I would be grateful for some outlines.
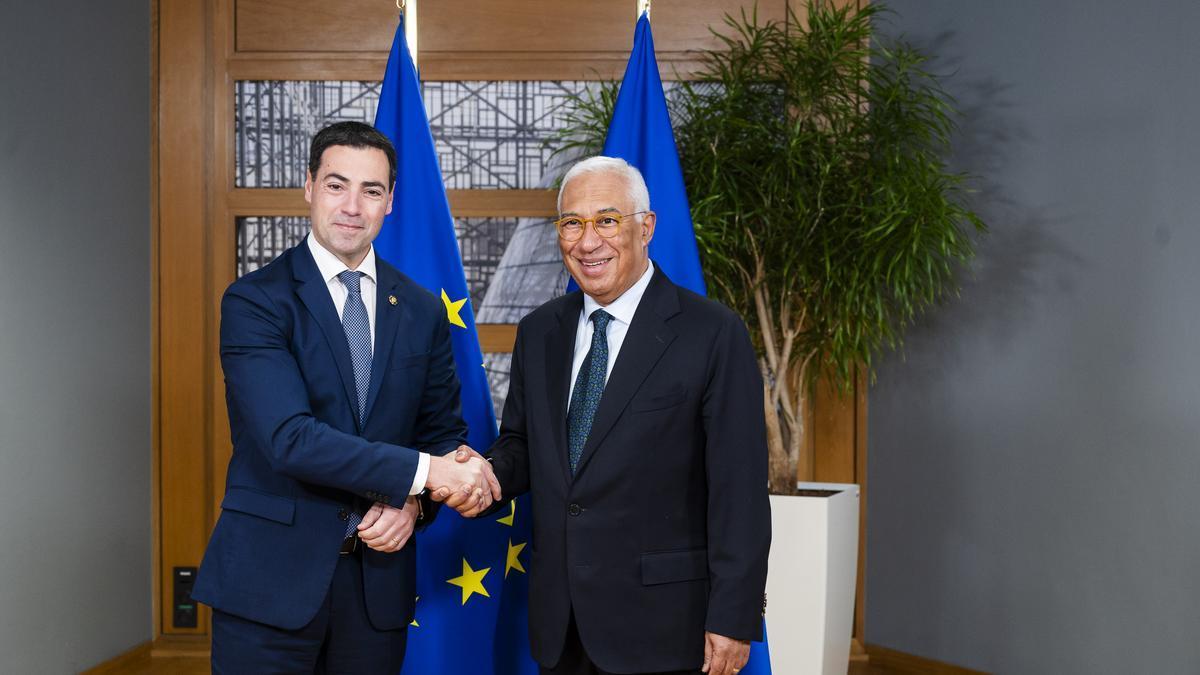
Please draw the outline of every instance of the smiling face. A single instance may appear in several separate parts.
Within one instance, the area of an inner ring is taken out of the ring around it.
[[[366,255],[372,242],[379,232],[384,218],[392,209],[392,191],[388,181],[390,168],[387,157],[382,150],[335,145],[324,150],[316,176],[308,173],[305,184],[305,200],[309,203],[313,234],[319,244],[337,257],[351,269],[356,269]]]
[[[654,233],[655,215],[650,211],[643,215],[625,218],[620,224],[616,236],[609,238],[600,237],[590,223],[585,226],[583,236],[575,242],[558,241],[566,268],[583,291],[602,305],[610,304],[633,285],[645,271],[649,263],[648,246]],[[560,217],[573,216],[590,219],[605,213],[633,214],[637,209],[631,198],[627,179],[621,174],[608,171],[581,174],[569,181],[562,189]]]

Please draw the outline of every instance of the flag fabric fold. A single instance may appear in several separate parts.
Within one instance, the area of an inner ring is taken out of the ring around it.
[[[684,180],[656,59],[648,13],[643,13],[637,22],[632,52],[618,94],[603,150],[603,155],[622,158],[640,170],[646,181],[652,206],[657,216],[655,233],[649,248],[650,256],[673,282],[702,295],[706,293]],[[752,643],[750,660],[740,675],[771,675],[769,652],[764,624],[763,641]]]
[[[410,629],[403,674],[472,672],[479,674],[528,675],[538,672],[529,654],[526,625],[529,524],[518,501],[498,515],[469,521],[444,508],[433,525],[415,537],[418,552],[416,619]],[[392,210],[374,243],[378,254],[441,299],[445,305],[461,392],[461,404],[471,447],[484,453],[497,437],[495,416],[454,226],[414,64],[407,46],[402,19],[397,27],[384,78],[374,125],[393,142],[397,153],[397,178]]]
[[[618,94],[603,150],[603,155],[622,158],[640,170],[646,182],[657,219],[655,233],[648,252],[673,282],[700,294],[706,294],[684,181],[656,58],[648,13],[643,13],[637,23],[632,52]]]

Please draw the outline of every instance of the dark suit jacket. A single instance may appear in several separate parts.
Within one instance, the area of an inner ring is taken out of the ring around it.
[[[742,321],[726,307],[674,285],[657,268],[634,316],[605,389],[574,478],[568,467],[565,423],[575,335],[583,300],[580,291],[552,300],[528,315],[519,325],[500,436],[490,453],[506,499],[531,491],[533,517],[529,621],[533,656],[545,666],[558,662],[572,607],[584,646],[595,664],[611,672],[657,672],[701,667],[705,630],[740,639],[760,639],[770,529],[762,381],[753,349]]]
[[[441,301],[382,260],[377,260],[377,300],[374,353],[365,424],[359,426],[351,356],[337,310],[304,241],[267,266],[232,283],[223,297],[220,347],[234,451],[228,468],[222,511],[206,551],[193,594],[195,599],[225,612],[289,630],[306,625],[316,613],[330,585],[351,510],[378,501],[402,506],[414,479],[419,449],[442,455],[466,440],[459,407],[459,390],[444,306]],[[379,629],[401,628],[412,621],[415,585],[415,540],[392,555],[365,549],[361,558],[369,619]]]

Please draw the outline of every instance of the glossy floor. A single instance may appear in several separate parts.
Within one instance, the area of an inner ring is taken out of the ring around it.
[[[173,656],[169,657],[155,657],[142,664],[133,666],[123,672],[129,675],[206,675],[210,672],[207,658],[190,656]],[[899,671],[887,669],[865,663],[852,663],[849,670],[848,675],[899,675]]]

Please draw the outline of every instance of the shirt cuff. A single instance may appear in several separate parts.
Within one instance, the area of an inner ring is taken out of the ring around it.
[[[414,475],[414,480],[408,495],[416,495],[422,492],[428,479],[431,458],[429,454],[422,452],[419,456],[418,466]]]

